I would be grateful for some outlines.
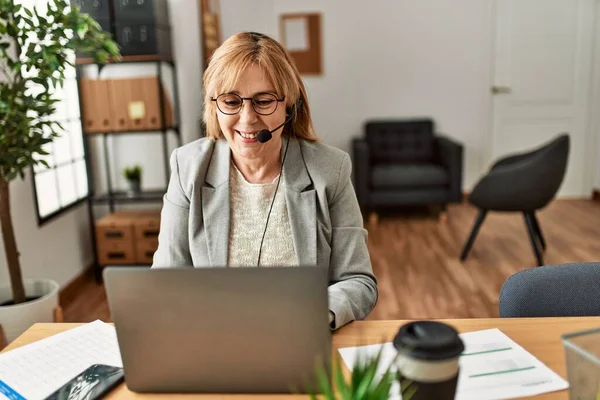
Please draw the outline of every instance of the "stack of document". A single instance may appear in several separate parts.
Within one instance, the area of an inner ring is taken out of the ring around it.
[[[98,320],[2,354],[0,356],[0,400],[29,400],[44,399],[93,364],[101,364],[122,367],[122,363],[115,327]]]
[[[464,333],[460,335],[465,345],[465,350],[459,358],[460,373],[455,400],[487,400],[516,398],[567,389],[569,385],[565,380],[512,340],[498,329],[489,329],[480,331]],[[351,371],[360,355],[361,358],[375,355],[382,349],[380,375],[390,366],[396,356],[396,351],[392,343],[343,348],[339,349],[340,356]],[[397,383],[391,390],[391,399],[400,399],[400,391]]]

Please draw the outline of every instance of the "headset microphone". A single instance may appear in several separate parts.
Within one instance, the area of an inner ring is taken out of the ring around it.
[[[290,121],[293,117],[294,116],[289,116],[283,123],[274,129],[270,131],[271,130],[265,129],[261,130],[257,135],[257,140],[261,143],[265,143],[271,139],[272,137],[272,133],[276,131],[282,127]]]

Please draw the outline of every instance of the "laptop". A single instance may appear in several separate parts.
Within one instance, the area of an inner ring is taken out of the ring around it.
[[[316,371],[319,366],[329,372],[331,364],[331,333],[328,316],[328,271],[322,267],[293,267],[245,268],[178,268],[106,267],[103,273],[110,312],[115,325],[128,388],[134,392],[153,393],[305,393],[318,390]]]

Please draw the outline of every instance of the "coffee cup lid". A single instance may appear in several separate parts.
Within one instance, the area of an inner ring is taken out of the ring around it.
[[[413,358],[427,360],[444,360],[453,358],[459,356],[464,350],[464,345],[457,331],[452,327],[446,324],[435,321],[415,321],[402,326],[393,341],[394,347],[400,352]]]

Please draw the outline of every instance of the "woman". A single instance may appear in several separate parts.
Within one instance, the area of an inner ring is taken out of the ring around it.
[[[306,92],[298,72],[282,46],[273,39],[259,33],[240,33],[231,37],[216,50],[204,75],[205,100],[204,109],[207,137],[180,147],[172,153],[170,163],[172,172],[162,211],[158,248],[154,256],[153,267],[193,266],[198,267],[235,267],[317,265],[330,270],[329,302],[331,328],[336,329],[356,319],[364,319],[378,301],[376,279],[373,275],[366,243],[367,235],[351,181],[351,162],[346,153],[318,142],[313,130]]]

